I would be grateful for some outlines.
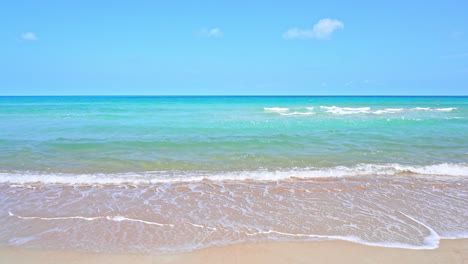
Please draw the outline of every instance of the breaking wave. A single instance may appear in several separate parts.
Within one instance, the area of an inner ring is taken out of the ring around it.
[[[184,182],[193,182],[206,180],[217,181],[243,181],[247,180],[264,181],[270,181],[285,180],[297,178],[301,179],[316,178],[343,177],[381,175],[386,175],[390,176],[404,174],[450,176],[468,176],[468,164],[462,163],[457,164],[453,163],[443,163],[439,164],[421,166],[397,164],[359,164],[351,167],[341,166],[326,168],[297,168],[286,170],[271,171],[265,170],[243,171],[154,171],[143,172],[104,174],[106,173],[83,174],[48,173],[34,172],[0,172],[0,183],[20,184],[33,183],[77,185],[84,184],[146,184],[161,183]]]
[[[419,111],[426,112],[449,112],[458,109],[454,107],[440,108],[421,107],[407,108],[395,108],[375,109],[371,109],[371,107],[349,107],[327,106],[320,106],[319,108],[325,113],[336,115],[364,114],[374,114],[378,115],[385,114],[393,114],[407,112],[415,112]],[[312,107],[283,108],[281,107],[265,107],[264,110],[270,112],[277,113],[284,116],[291,115],[311,115],[316,113],[311,111],[316,108]],[[308,110],[307,112],[299,111],[304,109]]]

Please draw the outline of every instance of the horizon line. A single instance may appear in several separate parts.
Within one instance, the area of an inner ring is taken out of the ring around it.
[[[296,95],[240,95],[214,95],[209,94],[205,95],[189,95],[191,94],[183,95],[163,95],[137,94],[131,95],[113,94],[85,95],[87,94],[81,95],[78,94],[74,95],[67,95],[53,94],[51,95],[0,95],[0,97],[468,97],[468,95],[439,95],[435,94],[431,95],[358,95]]]

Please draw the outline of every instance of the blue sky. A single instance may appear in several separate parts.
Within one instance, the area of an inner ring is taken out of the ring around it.
[[[0,0],[0,95],[251,95],[468,95],[468,1],[380,1],[148,1],[42,1]]]

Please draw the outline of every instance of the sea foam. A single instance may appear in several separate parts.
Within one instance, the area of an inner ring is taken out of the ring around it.
[[[247,180],[268,181],[285,180],[293,178],[300,178],[304,179],[311,178],[344,177],[360,176],[383,175],[389,176],[403,174],[427,175],[450,176],[468,176],[468,164],[463,163],[459,164],[449,163],[445,163],[430,165],[408,165],[393,163],[395,164],[359,164],[351,167],[341,166],[326,168],[299,168],[271,171],[265,170],[243,171],[153,171],[129,173],[120,173],[108,174],[104,173],[84,174],[51,173],[33,172],[4,172],[0,173],[0,182],[4,183],[17,184],[39,183],[48,184],[82,185],[91,184],[146,184],[180,182],[193,182],[206,180],[217,181],[242,181]]]

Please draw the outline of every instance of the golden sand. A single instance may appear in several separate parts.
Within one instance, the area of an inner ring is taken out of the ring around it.
[[[170,263],[199,264],[221,263],[225,264],[234,263],[250,264],[257,263],[268,263],[272,264],[279,263],[345,263],[349,264],[358,263],[370,264],[375,263],[388,264],[401,263],[421,263],[428,264],[435,263],[446,264],[450,263],[463,264],[468,263],[468,239],[459,239],[457,240],[442,240],[439,248],[431,250],[425,250],[403,249],[368,246],[342,241],[298,242],[279,242],[252,244],[243,244],[221,247],[214,247],[181,254],[153,256],[149,255],[109,254],[93,254],[54,250],[42,250],[7,248],[0,249],[0,263],[11,263],[20,264],[24,263],[39,264],[48,264],[61,263],[72,264],[76,263],[85,264],[129,264]]]

